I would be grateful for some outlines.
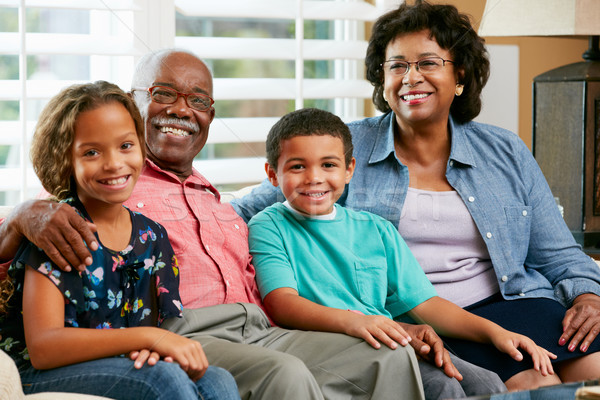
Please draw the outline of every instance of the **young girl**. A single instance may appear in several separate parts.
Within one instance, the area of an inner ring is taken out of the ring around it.
[[[22,245],[9,271],[14,290],[8,304],[8,315],[0,322],[1,348],[12,356],[18,366],[25,393],[57,391],[93,394],[118,399],[231,399],[239,397],[233,377],[225,370],[209,366],[200,344],[157,327],[165,318],[181,316],[181,306],[178,290],[178,267],[165,228],[140,214],[129,211],[122,204],[130,195],[142,168],[145,154],[143,121],[132,100],[115,85],[100,81],[91,84],[75,85],[64,90],[52,99],[40,115],[31,150],[33,166],[45,189],[58,200],[71,205],[97,229],[97,243],[88,244],[93,251],[93,262],[83,273],[60,271],[43,252],[29,242]],[[114,357],[128,353],[130,357]]]

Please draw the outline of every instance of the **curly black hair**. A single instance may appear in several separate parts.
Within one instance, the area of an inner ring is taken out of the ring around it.
[[[479,36],[472,27],[468,16],[461,13],[452,5],[434,5],[422,0],[417,0],[414,5],[402,4],[396,9],[388,12],[380,17],[374,24],[365,59],[367,78],[374,87],[373,96],[373,101],[378,110],[386,113],[391,109],[383,97],[384,74],[381,66],[385,60],[386,46],[399,35],[427,30],[431,32],[431,38],[435,39],[440,47],[450,51],[456,68],[463,68],[464,76],[459,83],[464,85],[463,95],[455,97],[450,109],[450,113],[456,121],[463,123],[470,121],[478,115],[481,109],[481,92],[489,77],[489,61],[483,38]]]
[[[338,138],[342,141],[344,151],[345,163],[347,166],[351,163],[353,151],[352,137],[349,129],[345,123],[337,116],[327,111],[314,108],[305,108],[288,113],[273,125],[268,134],[266,141],[266,147],[267,161],[272,168],[276,171],[280,155],[282,141],[291,139],[298,136],[323,136],[327,135]]]

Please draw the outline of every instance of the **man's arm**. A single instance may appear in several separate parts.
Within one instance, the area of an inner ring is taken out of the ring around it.
[[[80,270],[84,270],[86,265],[90,265],[92,261],[91,254],[84,243],[89,243],[90,249],[95,250],[98,246],[94,235],[95,225],[86,222],[75,212],[71,206],[47,200],[31,200],[18,205],[0,226],[0,262],[7,262],[14,257],[23,239],[26,238],[40,248],[62,269],[68,271],[72,266]]]

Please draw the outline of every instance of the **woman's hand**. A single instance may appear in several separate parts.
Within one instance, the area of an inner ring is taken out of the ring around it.
[[[365,315],[349,311],[352,315],[348,317],[345,333],[352,336],[362,338],[373,347],[377,349],[381,346],[380,342],[392,349],[398,348],[398,344],[405,346],[412,340],[410,336],[400,325],[388,317],[371,315]]]
[[[555,374],[551,363],[551,359],[557,359],[556,355],[539,346],[532,340],[526,336],[515,333],[502,329],[501,333],[492,337],[493,344],[501,351],[509,355],[517,361],[523,361],[523,355],[518,349],[520,348],[526,351],[531,356],[535,370],[540,372],[544,376]]]
[[[163,329],[157,328],[160,332],[149,352],[154,352],[166,359],[170,359],[179,364],[181,368],[185,371],[192,380],[196,381],[202,377],[209,365],[208,361],[200,343]]]
[[[569,351],[574,351],[581,341],[580,350],[585,353],[600,332],[600,297],[594,294],[588,293],[579,296],[575,299],[571,308],[567,311],[563,320],[563,333],[559,339],[559,345],[564,345],[570,339],[571,339],[568,347]]]

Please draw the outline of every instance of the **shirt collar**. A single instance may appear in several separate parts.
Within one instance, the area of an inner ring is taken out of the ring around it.
[[[369,159],[370,164],[382,161],[395,152],[394,139],[394,133],[395,115],[392,111],[380,118],[378,124],[375,129],[374,136],[375,140],[372,152]]]
[[[465,128],[471,123],[461,124],[456,123],[450,115],[449,120],[449,125],[451,140],[451,146],[450,159],[465,165],[476,167],[476,163],[472,148],[471,142],[468,136],[468,132],[472,132]]]
[[[375,129],[375,140],[369,160],[370,164],[382,161],[395,152],[394,138],[395,120],[395,113],[389,112],[380,119],[378,124]],[[451,115],[449,118],[449,125],[451,141],[451,151],[449,159],[467,165],[476,166],[475,158],[473,156],[471,145],[467,135],[466,124],[457,124],[453,119]]]
[[[184,185],[192,185],[199,186],[203,188],[207,191],[212,193],[219,202],[220,200],[220,194],[218,190],[201,174],[194,168],[192,170],[192,174],[186,178],[183,182],[180,181],[178,176],[171,172],[166,170],[162,169],[150,160],[146,159],[146,167],[160,174],[178,182]]]

